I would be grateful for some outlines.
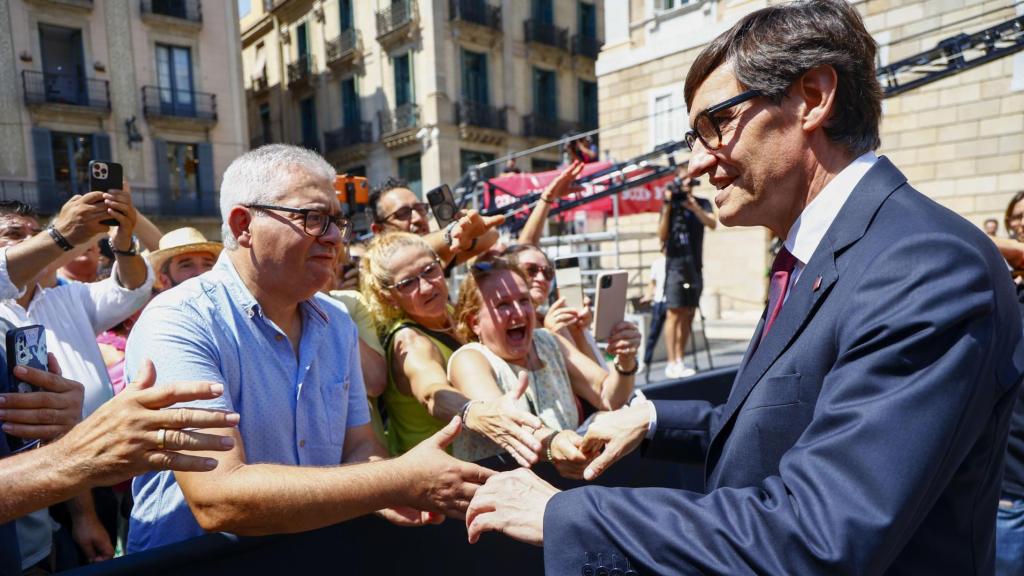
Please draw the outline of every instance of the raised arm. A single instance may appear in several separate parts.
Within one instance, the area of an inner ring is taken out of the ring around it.
[[[538,245],[540,239],[543,234],[544,226],[553,203],[567,194],[570,189],[570,184],[577,178],[586,164],[577,160],[571,164],[549,184],[541,194],[539,200],[533,208],[518,238],[518,244]]]

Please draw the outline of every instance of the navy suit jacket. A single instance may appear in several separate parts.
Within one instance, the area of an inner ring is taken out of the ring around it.
[[[804,269],[768,335],[750,346],[725,406],[698,401],[655,401],[658,418],[655,436],[644,448],[644,456],[705,461],[707,494],[660,488],[625,489],[590,486],[560,493],[549,502],[544,517],[545,563],[548,575],[579,574],[587,561],[595,569],[599,553],[606,566],[629,564],[638,574],[992,574],[994,555],[994,525],[1009,418],[1024,369],[1021,320],[1007,268],[993,244],[976,227],[912,189],[900,172],[883,156],[858,184]]]

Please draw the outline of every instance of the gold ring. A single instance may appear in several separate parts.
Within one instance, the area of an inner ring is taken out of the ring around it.
[[[167,430],[163,428],[158,430],[157,441],[157,447],[160,451],[165,449],[165,439]]]

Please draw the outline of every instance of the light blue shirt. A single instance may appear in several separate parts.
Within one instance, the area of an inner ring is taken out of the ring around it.
[[[136,376],[143,358],[153,360],[157,373],[157,385],[181,381],[210,381],[224,384],[225,392],[219,399],[192,402],[186,405],[237,411],[240,415],[239,429],[247,461],[309,466],[338,465],[341,461],[346,429],[370,422],[359,359],[357,329],[344,308],[320,294],[302,303],[303,326],[297,359],[285,333],[262,313],[261,308],[238,275],[225,250],[211,271],[159,295],[148,305],[127,341],[126,375]],[[183,540],[203,534],[170,470],[138,476],[133,482],[134,507],[130,524],[128,551],[134,552]]]

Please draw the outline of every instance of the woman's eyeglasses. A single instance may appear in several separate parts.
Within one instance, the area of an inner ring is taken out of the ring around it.
[[[550,281],[554,278],[555,273],[552,267],[545,265],[539,265],[531,263],[521,263],[520,267],[529,279],[535,278],[538,273],[542,273],[545,280]]]
[[[432,281],[443,277],[444,272],[438,260],[434,260],[423,268],[420,273],[404,279],[387,287],[393,289],[399,293],[405,295],[410,295],[419,289],[421,280]]]

